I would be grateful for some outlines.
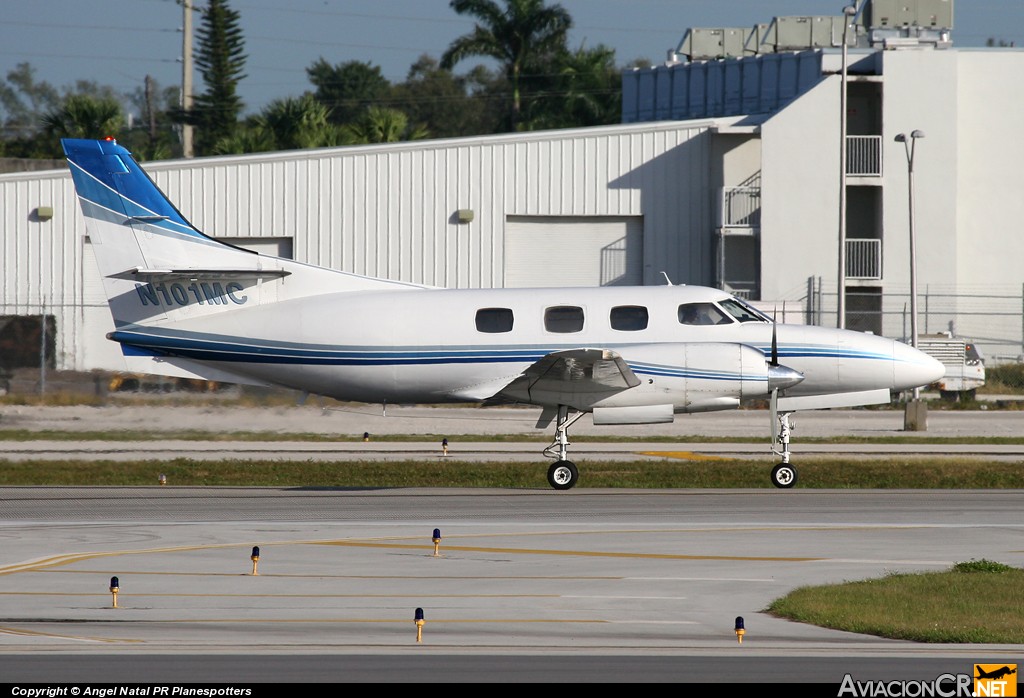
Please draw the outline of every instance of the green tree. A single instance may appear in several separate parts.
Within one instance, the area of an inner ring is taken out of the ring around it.
[[[27,131],[38,129],[38,121],[44,113],[59,108],[61,99],[57,89],[47,82],[36,82],[34,69],[28,62],[23,62],[7,73],[5,82],[0,84],[0,106],[5,137],[16,137],[26,135]]]
[[[368,106],[387,99],[392,85],[382,74],[380,68],[369,63],[354,60],[332,66],[322,57],[306,70],[310,81],[316,88],[315,97],[330,110],[330,119],[333,123],[340,124],[350,123],[358,119]]]
[[[40,139],[41,122],[44,115],[61,107],[61,97],[59,91],[47,82],[36,82],[34,69],[29,63],[23,62],[7,73],[6,78],[0,85],[0,126],[2,130],[3,145],[2,151],[6,157],[47,158],[50,150]]]
[[[549,68],[550,72],[538,77],[537,94],[524,115],[524,123],[529,129],[550,128],[571,128],[612,124],[621,122],[621,70],[615,65],[615,50],[599,44],[595,49],[581,48],[574,52],[561,54]]]
[[[230,136],[218,142],[213,150],[217,154],[240,154],[244,153],[337,146],[350,142],[350,136],[339,126],[329,122],[329,110],[309,92],[300,97],[275,100],[265,107],[258,116],[252,117]]]
[[[343,140],[339,127],[330,122],[330,110],[311,94],[307,93],[301,97],[276,100],[266,107],[257,120],[261,127],[270,133],[277,149],[298,149],[333,146],[342,144]]]
[[[276,149],[272,134],[267,131],[257,123],[244,123],[237,128],[228,136],[223,138],[214,145],[211,151],[212,155],[238,155],[252,153],[272,151]]]
[[[511,106],[507,124],[512,131],[521,127],[523,72],[526,65],[543,65],[545,58],[565,51],[565,41],[573,21],[567,11],[559,5],[546,6],[543,0],[505,0],[504,10],[493,0],[451,0],[450,6],[457,14],[470,14],[479,20],[472,33],[456,38],[442,56],[440,65],[449,70],[465,58],[479,56],[493,58],[501,64],[511,89]]]
[[[196,126],[196,151],[200,154],[211,152],[217,142],[231,135],[237,126],[239,116],[244,106],[237,92],[238,83],[245,78],[244,65],[247,57],[244,52],[244,39],[239,24],[240,14],[229,7],[228,0],[209,0],[208,6],[203,13],[197,32],[195,63],[201,74],[207,90],[195,96],[193,109],[187,114],[181,115],[183,120]]]
[[[486,91],[494,82],[494,77],[484,66],[478,66],[466,76],[458,76],[440,67],[437,59],[423,54],[411,67],[406,81],[394,86],[391,104],[407,114],[411,123],[421,124],[434,137],[440,138],[491,133],[499,129],[499,122],[486,99]]]
[[[417,140],[427,137],[427,132],[421,127],[410,127],[408,117],[402,112],[395,109],[376,106],[370,106],[357,121],[341,127],[351,143],[387,143],[405,140]]]
[[[125,127],[125,118],[121,107],[116,100],[108,96],[96,97],[84,94],[74,94],[66,98],[60,108],[44,115],[42,121],[44,134],[52,144],[49,156],[57,158],[62,157],[62,150],[59,143],[60,138],[83,138],[98,139],[119,134]]]
[[[91,137],[113,136],[141,159],[158,159],[180,154],[180,146],[169,113],[179,103],[179,89],[175,87],[162,90],[155,82],[147,78],[145,87],[140,87],[130,93],[120,93],[110,86],[90,80],[78,80],[71,86],[58,89],[46,82],[36,82],[32,65],[24,62],[8,73],[5,80],[0,82],[0,122],[2,135],[0,150],[6,157],[63,159],[59,137],[79,137],[86,133]],[[104,118],[115,111],[121,115],[119,119]],[[128,126],[127,113],[139,116],[131,120],[132,126]]]

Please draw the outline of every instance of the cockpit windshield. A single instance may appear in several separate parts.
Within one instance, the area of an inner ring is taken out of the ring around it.
[[[739,299],[735,298],[730,298],[721,302],[718,304],[740,323],[750,322],[773,322],[771,318]]]

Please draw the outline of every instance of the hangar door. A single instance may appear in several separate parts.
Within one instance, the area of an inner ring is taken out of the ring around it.
[[[509,216],[506,221],[504,287],[513,287],[643,285],[643,218],[639,216],[623,217],[555,217]]]

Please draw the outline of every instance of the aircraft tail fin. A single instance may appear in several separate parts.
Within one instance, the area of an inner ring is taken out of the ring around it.
[[[211,238],[193,227],[142,169],[127,150],[112,140],[63,139],[62,145],[66,154],[90,239],[98,253],[96,257],[103,277],[125,277],[140,271],[186,269],[202,259],[203,266],[257,270],[256,254]]]
[[[157,324],[219,313],[227,310],[331,292],[412,288],[421,286],[356,275],[256,253],[213,238],[196,229],[171,202],[125,148],[112,140],[62,139],[63,146],[116,327]]]

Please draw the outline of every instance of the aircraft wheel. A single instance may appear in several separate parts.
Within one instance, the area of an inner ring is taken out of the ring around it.
[[[771,481],[775,487],[786,489],[791,488],[797,483],[797,471],[790,463],[779,463],[771,470]]]
[[[564,460],[553,463],[549,468],[547,476],[549,484],[556,490],[567,490],[573,487],[577,483],[579,476],[578,470],[574,463]]]

